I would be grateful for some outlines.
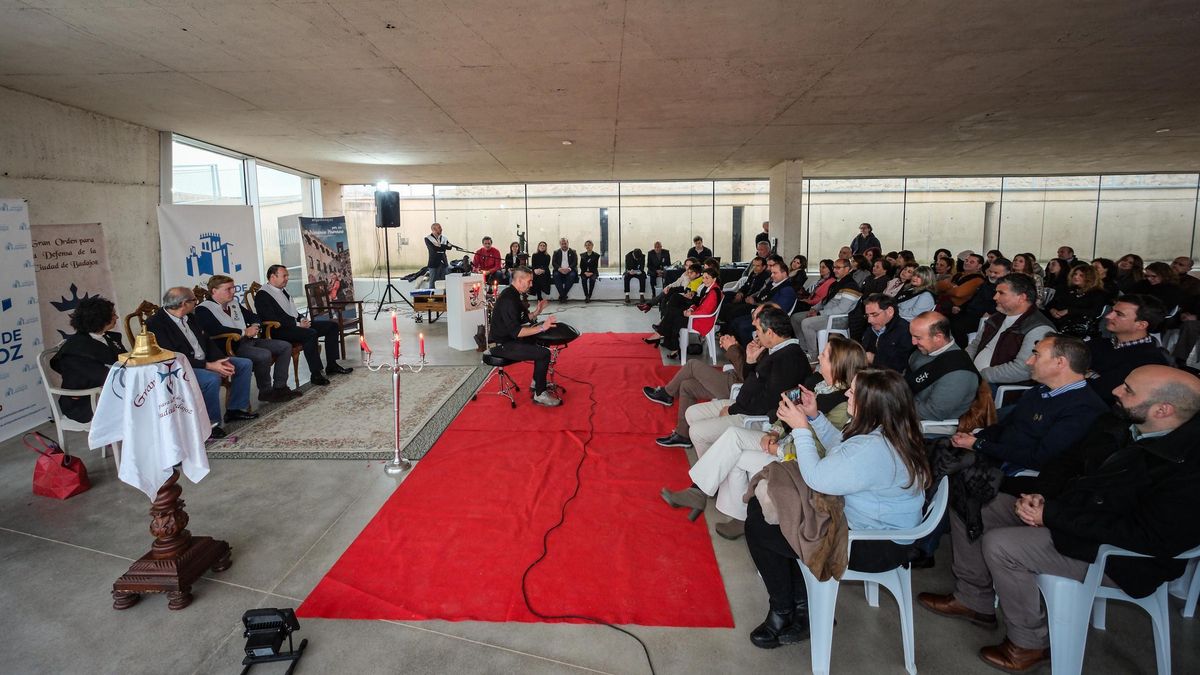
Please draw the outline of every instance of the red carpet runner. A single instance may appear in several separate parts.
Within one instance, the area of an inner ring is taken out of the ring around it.
[[[516,411],[496,392],[498,384],[491,378],[476,402],[470,402],[298,609],[303,617],[410,620],[540,621],[523,604],[520,583],[524,569],[540,555],[543,535],[559,518],[561,507],[574,488],[574,473],[589,427],[589,386],[559,378],[568,389],[563,406],[551,409],[533,405],[529,399],[530,364],[519,364],[509,369],[521,388]],[[580,493],[567,509],[566,523],[549,538],[549,554],[528,577],[530,602],[543,615],[583,615],[618,624],[694,627],[733,627],[732,618],[707,529],[701,522],[689,523],[683,511],[669,508],[657,494],[662,486],[677,488],[688,484],[685,452],[660,448],[652,440],[673,428],[675,411],[648,402],[639,391],[644,384],[664,382],[676,368],[662,366],[658,351],[640,342],[639,335],[586,334],[561,353],[559,372],[595,386],[594,437],[582,468]]]

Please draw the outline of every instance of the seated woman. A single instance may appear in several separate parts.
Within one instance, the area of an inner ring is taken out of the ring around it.
[[[902,264],[898,272],[888,283],[883,292],[883,293],[892,297],[896,297],[900,292],[904,288],[910,284],[913,274],[918,267],[916,263]]]
[[[1079,263],[1073,267],[1068,278],[1068,287],[1062,292],[1056,294],[1046,308],[1047,312],[1059,332],[1080,337],[1087,337],[1098,333],[1101,312],[1109,301],[1094,267],[1086,263]]]
[[[819,264],[819,276],[812,281],[806,297],[797,303],[796,311],[807,311],[818,306],[825,300],[829,290],[837,280],[833,275],[833,261],[829,259],[822,259]]]
[[[110,367],[126,349],[118,332],[112,331],[118,321],[114,303],[100,296],[93,296],[82,299],[70,317],[70,324],[77,332],[65,340],[50,361],[50,366],[62,376],[62,389],[88,389],[102,386],[106,380]],[[59,396],[59,403],[62,413],[69,418],[82,423],[91,422],[93,413],[89,396]]]
[[[551,273],[550,269],[551,257],[548,251],[547,241],[540,241],[537,245],[536,252],[532,254],[530,262],[533,273],[533,280],[532,287],[537,300],[541,300],[544,295],[549,296],[551,287]]]
[[[808,279],[807,272],[808,258],[803,255],[796,255],[789,264],[789,280],[798,298],[802,297],[806,294],[805,287]]]
[[[1141,294],[1154,296],[1160,300],[1169,314],[1178,305],[1183,296],[1177,283],[1179,275],[1165,262],[1153,262],[1145,266],[1143,273],[1143,280],[1133,286],[1131,292]]]
[[[517,267],[523,265],[527,265],[529,261],[521,262],[521,256],[528,258],[527,254],[522,254],[520,250],[520,244],[517,242],[511,242],[509,252],[505,254],[503,267],[499,274],[498,279],[500,283],[506,285],[510,283],[512,270]]]
[[[714,313],[721,298],[719,282],[719,272],[713,267],[703,269],[700,277],[701,283],[694,297],[690,300],[682,300],[685,295],[679,294],[680,302],[669,302],[664,311],[661,322],[654,327],[659,336],[658,340],[650,339],[669,350],[668,358],[673,359],[680,357],[679,331],[687,326],[688,320],[693,314],[705,315]],[[704,335],[715,326],[715,315],[702,323],[706,325],[696,327]]]
[[[1037,293],[1039,300],[1044,297],[1043,291],[1044,285],[1044,281],[1041,274],[1037,273],[1037,268],[1036,261],[1031,253],[1018,253],[1012,260],[1012,264],[1011,273],[1024,274],[1034,280]]]
[[[782,396],[777,416],[792,427],[800,476],[815,492],[844,497],[844,512],[849,529],[909,529],[921,522],[925,490],[931,485],[931,474],[912,397],[902,376],[894,371],[870,368],[859,371],[846,394],[851,422],[842,433],[819,411],[815,394],[803,391],[799,405]],[[745,532],[748,549],[769,594],[770,609],[765,621],[751,632],[751,642],[762,649],[797,643],[808,638],[807,595],[804,579],[795,559],[799,558],[778,525],[767,524],[757,498],[749,500]],[[887,571],[909,561],[910,544],[887,541],[857,541],[850,549],[849,568],[866,572]],[[817,437],[829,450],[822,458],[817,449]]]
[[[935,276],[933,269],[927,266],[919,266],[913,272],[907,284],[896,294],[897,310],[902,319],[911,322],[916,316],[927,311],[931,311],[935,308],[936,300],[933,291]]]
[[[689,488],[674,493],[663,487],[660,495],[673,507],[690,506],[689,519],[695,520],[705,507],[708,497],[716,495],[716,509],[733,519],[714,526],[716,532],[724,538],[734,540],[743,535],[747,508],[742,498],[748,487],[750,478],[770,462],[790,460],[796,456],[790,428],[778,421],[768,432],[738,427],[728,428],[688,472],[694,482]],[[815,394],[818,409],[839,430],[848,420],[846,390],[859,370],[867,366],[865,351],[858,343],[836,334],[830,336],[826,346],[819,356],[819,369],[809,380],[802,391],[811,390]]]

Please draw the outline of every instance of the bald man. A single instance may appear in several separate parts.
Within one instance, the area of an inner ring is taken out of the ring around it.
[[[1000,494],[983,509],[984,535],[973,542],[954,538],[955,593],[943,595],[922,592],[918,602],[933,612],[988,627],[997,625],[993,599],[999,595],[1008,637],[999,645],[984,647],[978,655],[989,664],[1014,672],[1026,671],[1050,659],[1047,622],[1041,603],[1035,575],[1048,574],[1082,581],[1100,544],[1112,544],[1150,557],[1142,558],[1117,557],[1108,563],[1105,580],[1135,597],[1147,597],[1161,584],[1181,576],[1186,565],[1173,557],[1200,544],[1200,445],[1200,379],[1186,372],[1158,364],[1135,368],[1113,392],[1116,412],[1099,419],[1093,432],[1031,479],[1007,479]]]

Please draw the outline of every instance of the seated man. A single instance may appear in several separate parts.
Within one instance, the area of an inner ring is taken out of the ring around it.
[[[273,338],[303,344],[304,354],[311,373],[311,382],[316,385],[328,385],[329,381],[325,375],[348,374],[353,369],[340,366],[336,360],[340,354],[338,338],[338,325],[332,321],[302,319],[286,288],[289,278],[289,271],[284,265],[275,264],[268,267],[267,282],[255,296],[255,304],[261,321],[277,321],[281,326],[273,332]],[[318,340],[324,338],[327,367],[323,367]]]
[[[1113,335],[1111,339],[1100,337],[1092,338],[1088,343],[1091,350],[1091,378],[1089,384],[1109,407],[1115,402],[1112,392],[1134,369],[1146,365],[1171,365],[1168,355],[1149,334],[1149,330],[1160,325],[1165,315],[1161,301],[1150,295],[1128,294],[1120,297],[1105,317],[1107,330]]]
[[[656,289],[665,274],[666,269],[671,265],[670,251],[663,248],[660,241],[655,241],[652,250],[647,253],[646,269],[649,279],[650,287],[652,296],[657,293]],[[665,280],[661,285],[666,286]]]
[[[838,314],[848,314],[861,301],[861,292],[851,273],[854,267],[850,261],[838,258],[833,264],[833,275],[836,280],[826,293],[826,298],[819,307],[810,310],[805,314],[797,313],[791,319],[795,333],[800,338],[802,346],[806,354],[817,355],[817,333],[828,325],[828,316]]]
[[[679,289],[687,284],[691,280],[685,278],[687,270],[699,262],[695,259],[690,257],[685,259],[681,268],[684,271],[670,283],[664,283],[663,287],[661,292],[655,295],[648,302],[640,303],[636,306],[643,312],[648,312],[654,307],[662,307],[673,290]]]
[[[1032,278],[1022,274],[1013,274],[998,281],[995,297],[998,311],[985,321],[977,336],[966,348],[980,374],[994,387],[1003,384],[1024,384],[1030,382],[1030,371],[1027,362],[1037,341],[1053,330],[1053,323],[1036,308],[1037,292]]]
[[[997,460],[1006,475],[1012,475],[1028,469],[1039,470],[1076,442],[1082,439],[1094,421],[1109,408],[1087,384],[1085,377],[1090,361],[1088,346],[1078,337],[1049,333],[1038,342],[1028,361],[1033,379],[1038,385],[1024,392],[1012,411],[1000,421],[974,434],[958,432],[950,440],[955,447],[969,449]]]
[[[996,258],[987,268],[985,281],[979,285],[973,295],[960,306],[951,306],[951,326],[955,341],[961,347],[967,347],[969,335],[977,330],[980,320],[996,311],[995,292],[997,283],[1011,272],[1011,262],[1004,258]]]
[[[82,299],[70,316],[70,325],[76,332],[65,340],[50,361],[50,366],[63,377],[61,388],[76,390],[90,389],[103,386],[111,366],[125,350],[120,333],[112,330],[117,322],[115,306],[110,300],[99,296],[90,296]],[[62,414],[75,421],[86,423],[92,421],[93,413],[89,396],[64,396],[59,396],[59,404]]]
[[[732,385],[742,381],[742,369],[745,358],[741,347],[732,336],[724,335],[719,338],[719,343],[733,367],[725,369],[718,369],[707,364],[704,359],[693,359],[686,362],[664,386],[656,387],[644,386],[643,392],[647,399],[670,408],[678,397],[677,423],[672,435],[685,439],[689,438],[689,429],[685,411],[698,402],[714,399],[729,399]]]
[[[732,307],[734,304],[743,302],[763,288],[770,276],[767,271],[765,258],[755,257],[747,268],[747,274],[742,279],[736,290],[732,291],[725,291],[726,300],[722,313],[724,312],[724,307]]]
[[[779,255],[768,256],[766,267],[769,276],[767,281],[757,293],[746,298],[744,303],[735,305],[735,310],[728,318],[725,332],[733,334],[742,345],[750,341],[753,330],[750,314],[755,307],[769,302],[779,306],[786,314],[796,303],[796,292],[790,281],[788,266]]]
[[[623,274],[624,300],[626,304],[630,304],[630,291],[631,281],[637,279],[639,286],[639,303],[645,303],[646,265],[645,256],[640,248],[636,248],[625,255],[625,269]]]
[[[694,248],[688,251],[688,255],[695,258],[702,263],[708,259],[713,257],[712,251],[704,245],[704,241],[702,236],[696,236],[693,238]]]
[[[210,298],[198,306],[195,315],[204,330],[211,336],[227,333],[236,333],[242,337],[235,342],[235,355],[251,360],[259,393],[258,400],[266,402],[281,402],[298,398],[301,393],[288,387],[288,372],[291,359],[291,345],[284,340],[260,338],[261,328],[256,315],[242,308],[234,300],[234,279],[224,275],[213,275],[207,283]]]
[[[861,343],[866,353],[868,362],[878,367],[889,368],[902,373],[907,369],[909,358],[914,349],[914,345],[909,328],[909,323],[899,316],[895,299],[882,293],[869,295],[864,302],[866,320],[869,328],[865,333]]]
[[[975,292],[986,280],[982,273],[986,260],[983,256],[971,253],[962,260],[962,271],[945,280],[938,282],[935,286],[935,291],[939,298],[939,305],[947,307],[957,307],[962,305],[973,296]]]
[[[910,356],[905,377],[913,393],[918,417],[922,420],[941,420],[958,419],[968,410],[979,388],[979,375],[965,352],[954,343],[947,318],[936,312],[926,312],[917,316],[909,326],[912,342],[917,348]]]
[[[228,401],[228,409],[224,417],[225,422],[256,419],[258,415],[249,411],[249,397],[252,369],[251,360],[239,357],[226,357],[211,339],[192,313],[196,304],[194,293],[186,287],[173,287],[164,294],[162,307],[146,321],[146,329],[154,334],[159,346],[183,355],[188,358],[202,392],[209,419],[213,426],[211,437],[218,439],[226,437],[226,433],[221,426],[220,390],[222,378],[231,378],[232,386]]]
[[[690,436],[681,436],[677,431],[655,441],[665,447],[695,447],[698,455],[702,455],[727,427],[741,425],[745,415],[768,415],[773,421],[781,393],[797,386],[811,373],[811,367],[791,332],[789,317],[781,310],[768,307],[762,309],[754,320],[759,338],[747,348],[742,371],[743,384],[736,399],[720,398],[689,406],[684,413]]]
[[[551,264],[552,271],[551,278],[553,283],[558,292],[560,301],[567,301],[571,287],[578,281],[579,260],[577,252],[569,247],[569,241],[565,238],[560,238],[560,248],[553,252]]]
[[[972,541],[961,535],[964,529],[951,513],[956,586],[954,594],[920,593],[919,604],[938,614],[990,628],[997,624],[994,603],[998,595],[1008,635],[1001,644],[982,648],[978,656],[991,665],[1017,673],[1029,670],[1050,659],[1048,628],[1036,580],[1038,573],[1083,580],[1100,544],[1112,544],[1150,557],[1112,557],[1106,567],[1105,581],[1138,598],[1184,573],[1185,563],[1173,557],[1200,544],[1200,458],[1200,380],[1189,373],[1164,366],[1144,366],[1132,371],[1124,383],[1114,389],[1119,414],[1104,416],[1086,438],[1021,486],[1021,497],[1001,493],[983,509],[983,537]]]
[[[562,405],[562,401],[547,390],[547,376],[551,355],[550,350],[528,338],[549,330],[555,326],[555,318],[552,314],[541,325],[525,325],[528,314],[520,296],[528,292],[533,282],[533,274],[531,269],[522,266],[513,269],[511,283],[501,291],[494,304],[489,327],[489,339],[496,344],[491,350],[491,354],[515,361],[534,361],[533,400],[535,404],[550,407]]]
[[[492,275],[501,270],[503,266],[501,256],[498,249],[494,247],[491,237],[486,236],[482,238],[482,245],[474,254],[472,262],[472,268],[474,272],[483,274],[486,284],[492,280]]]

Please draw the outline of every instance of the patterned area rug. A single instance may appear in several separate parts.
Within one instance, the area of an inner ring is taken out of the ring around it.
[[[334,376],[332,385],[325,387],[307,387],[302,398],[283,404],[262,405],[259,409],[261,417],[247,424],[226,426],[231,438],[208,444],[209,458],[328,459],[387,459],[393,456],[393,412],[390,376],[357,368],[350,376]],[[401,428],[402,455],[410,459],[420,459],[468,400],[490,369],[470,366],[425,367],[420,373],[402,373],[400,377],[402,423]]]

